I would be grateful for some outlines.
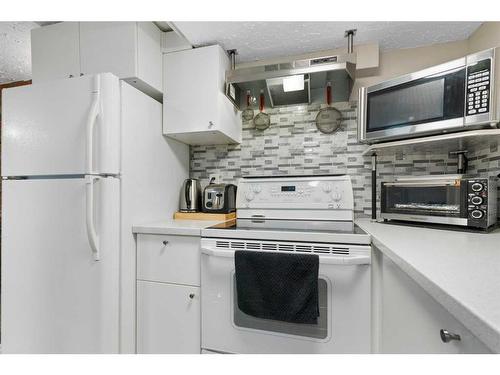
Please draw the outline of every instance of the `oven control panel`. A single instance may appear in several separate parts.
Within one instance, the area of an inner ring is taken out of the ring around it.
[[[486,224],[488,213],[488,190],[489,188],[487,179],[468,179],[467,182],[467,207],[468,217],[469,221],[473,222],[477,226],[483,226],[482,223]]]
[[[489,113],[490,86],[491,64],[491,59],[485,59],[467,67],[467,79],[466,83],[467,87],[466,94],[467,94],[466,101],[466,116]]]
[[[291,177],[245,178],[239,181],[237,193],[237,208],[293,208],[330,209],[334,208],[353,209],[353,195],[352,184],[349,176],[322,176],[318,177],[312,176],[310,177]]]

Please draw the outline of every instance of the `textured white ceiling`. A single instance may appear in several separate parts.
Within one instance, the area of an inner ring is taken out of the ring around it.
[[[238,49],[237,62],[244,62],[325,50],[345,46],[344,30],[351,28],[358,28],[354,43],[378,42],[382,50],[413,47],[466,39],[480,26],[481,22],[174,22],[177,29],[185,35],[190,42],[196,46],[218,43],[226,49]],[[30,30],[44,23],[26,22],[0,22],[0,83],[31,79]]]
[[[467,39],[481,24],[480,22],[173,22],[176,28],[195,46],[213,44],[218,43],[226,49],[238,49],[237,62],[246,62],[282,56],[306,53],[346,46],[344,31],[353,28],[358,29],[353,43],[363,43],[378,42],[382,50],[407,48]]]
[[[31,61],[30,38],[30,29],[40,26],[33,22],[0,22],[0,84],[20,80],[26,80],[31,78]]]

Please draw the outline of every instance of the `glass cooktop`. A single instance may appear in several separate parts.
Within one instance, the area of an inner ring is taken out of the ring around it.
[[[370,235],[369,235],[351,221],[291,220],[265,219],[238,219],[236,220],[228,221],[202,230],[202,237],[207,238],[225,238],[279,241],[333,243],[369,245],[371,241]]]
[[[207,230],[248,231],[256,230],[260,231],[287,232],[323,233],[334,234],[332,233],[345,234],[357,234],[366,235],[366,232],[356,225],[351,221],[322,221],[300,220],[253,219],[235,219],[209,227]]]

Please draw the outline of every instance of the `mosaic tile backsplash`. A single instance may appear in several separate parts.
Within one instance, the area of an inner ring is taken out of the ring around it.
[[[338,131],[330,135],[319,132],[315,125],[316,114],[323,105],[317,104],[277,108],[266,110],[271,116],[271,126],[262,132],[254,129],[251,121],[242,121],[243,130],[242,143],[238,145],[190,146],[190,177],[200,179],[203,186],[207,184],[211,175],[218,175],[220,182],[237,183],[239,178],[247,176],[311,175],[316,174],[349,174],[353,182],[356,217],[371,215],[371,157],[361,155],[367,146],[357,142],[356,102],[343,102],[334,104],[342,112],[343,118],[342,124]],[[392,179],[396,175],[415,175],[456,173],[457,158],[450,158],[448,154],[437,150],[420,154],[386,156],[378,158],[378,167],[379,181]],[[498,175],[500,171],[500,152],[496,146],[474,151],[469,154],[469,175]]]

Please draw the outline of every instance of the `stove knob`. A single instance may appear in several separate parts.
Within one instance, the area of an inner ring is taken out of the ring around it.
[[[471,185],[471,189],[475,192],[479,192],[479,191],[483,190],[483,184],[479,183],[480,182],[476,182]]]
[[[245,197],[247,201],[250,201],[254,199],[254,194],[252,192],[248,191],[247,193],[246,191]]]
[[[254,185],[253,188],[253,192],[257,194],[261,192],[262,189],[260,185]]]
[[[481,219],[484,215],[483,211],[479,210],[473,210],[471,213],[471,217],[475,219]]]
[[[483,202],[483,198],[479,196],[475,196],[471,198],[471,203],[475,205],[481,205]]]
[[[322,188],[325,193],[327,193],[331,192],[332,188],[331,184],[324,184],[323,183]]]
[[[340,193],[336,191],[336,193],[335,191],[332,195],[333,200],[336,201],[340,201],[342,197],[341,193]]]

